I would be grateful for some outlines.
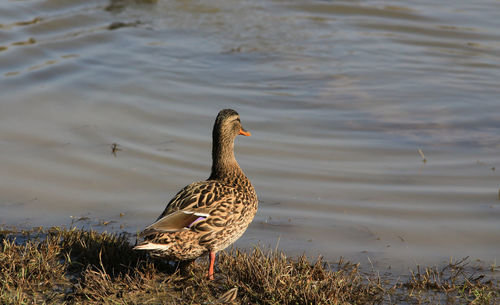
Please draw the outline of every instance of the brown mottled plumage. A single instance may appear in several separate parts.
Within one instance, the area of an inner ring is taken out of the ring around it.
[[[209,253],[210,257],[209,277],[213,280],[213,266],[216,252],[224,249],[237,240],[245,231],[253,219],[257,210],[258,202],[255,191],[251,183],[239,166],[234,156],[234,140],[238,134],[250,136],[250,133],[243,129],[237,112],[230,109],[224,109],[219,112],[213,128],[212,165],[211,175],[207,180],[193,183],[185,187],[174,196],[156,222],[146,228],[140,235],[145,241],[134,248],[140,250],[151,250],[153,254],[170,259],[183,261],[195,259],[200,256]]]

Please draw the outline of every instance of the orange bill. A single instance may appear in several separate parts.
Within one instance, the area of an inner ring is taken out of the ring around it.
[[[251,136],[251,133],[248,131],[242,128],[241,128],[239,132],[239,135],[250,136]]]

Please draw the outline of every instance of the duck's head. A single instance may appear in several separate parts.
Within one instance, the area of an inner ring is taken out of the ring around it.
[[[235,110],[229,109],[222,109],[218,114],[214,126],[213,134],[214,138],[225,139],[229,139],[233,140],[238,135],[250,136],[252,134],[246,130],[242,127],[239,114]]]
[[[240,135],[250,136],[251,134],[242,127],[239,115],[237,112],[231,109],[225,109],[220,111],[215,121],[213,132],[212,159],[213,159],[212,170],[210,179],[226,179],[235,175],[240,177],[244,175],[237,162],[234,155],[234,141],[237,136]]]

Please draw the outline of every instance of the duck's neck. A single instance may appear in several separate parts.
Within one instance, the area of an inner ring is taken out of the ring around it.
[[[215,132],[213,136],[212,157],[212,167],[211,174],[209,180],[218,180],[231,181],[243,178],[247,179],[239,166],[235,158],[234,153],[234,139],[219,137],[221,136]]]

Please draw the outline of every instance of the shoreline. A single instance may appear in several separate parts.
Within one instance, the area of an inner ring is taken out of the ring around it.
[[[183,275],[172,264],[152,258],[146,254],[132,250],[128,234],[102,233],[92,230],[73,228],[52,227],[18,231],[0,230],[0,268],[0,302],[4,304],[36,303],[59,304],[99,304],[103,303],[138,304],[257,304],[395,304],[406,303],[497,304],[500,300],[500,284],[498,278],[487,276],[486,267],[472,266],[466,259],[455,261],[440,267],[421,267],[409,272],[407,280],[390,280],[380,276],[376,269],[369,273],[360,271],[359,265],[342,260],[334,264],[318,259],[312,262],[304,256],[290,258],[282,251],[256,247],[247,253],[236,248],[219,252],[214,282],[207,280],[205,274],[207,262],[205,258],[197,259],[196,266]],[[490,266],[492,275],[498,272],[498,266]]]

